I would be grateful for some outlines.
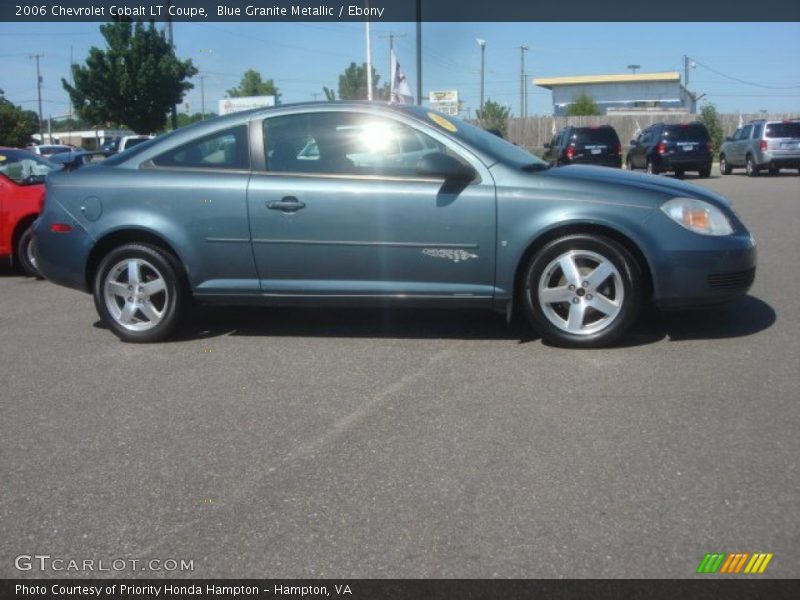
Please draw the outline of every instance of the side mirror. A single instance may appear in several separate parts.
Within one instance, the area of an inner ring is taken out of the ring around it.
[[[456,181],[467,182],[471,181],[476,177],[477,173],[471,166],[465,165],[453,157],[447,154],[439,152],[432,152],[422,157],[417,163],[416,168],[417,174],[424,177],[430,177],[441,178],[447,181]]]

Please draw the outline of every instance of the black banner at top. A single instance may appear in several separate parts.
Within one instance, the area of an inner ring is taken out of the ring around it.
[[[761,22],[800,21],[800,2],[796,0],[759,0],[756,8],[752,0],[671,0],[667,2],[648,2],[641,0],[571,0],[564,2],[549,0],[0,0],[0,20],[7,22],[109,21],[121,17],[143,20],[197,22],[223,21],[244,22],[323,22],[352,21],[399,22],[408,21],[441,22],[646,22],[672,21],[703,22],[736,21]]]

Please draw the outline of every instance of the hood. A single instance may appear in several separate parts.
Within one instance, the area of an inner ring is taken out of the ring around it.
[[[558,180],[622,187],[629,191],[640,190],[659,193],[672,197],[686,197],[704,200],[721,207],[729,209],[732,205],[725,197],[707,188],[664,176],[635,173],[626,170],[603,167],[579,165],[571,165],[550,169],[546,172],[548,177]]]

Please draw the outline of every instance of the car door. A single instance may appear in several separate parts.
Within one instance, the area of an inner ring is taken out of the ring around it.
[[[741,131],[738,138],[734,144],[734,164],[737,166],[744,166],[746,161],[746,156],[753,128],[752,124],[747,124]]]
[[[453,149],[443,135],[417,124],[350,110],[329,110],[270,117],[263,120],[264,171],[254,171],[248,191],[253,250],[263,292],[275,296],[331,296],[473,298],[491,298],[494,289],[495,189],[489,170],[463,148]],[[422,155],[442,150],[473,166],[479,174],[472,183],[455,185],[416,175],[416,163]]]
[[[170,228],[169,234],[173,242],[180,246],[190,279],[196,293],[204,295],[219,293],[260,293],[260,287],[251,250],[247,200],[247,184],[250,177],[250,163],[247,125],[238,125],[214,131],[190,141],[150,160],[143,169],[131,171],[129,187],[138,191],[135,196],[124,186],[108,191],[109,197],[119,203],[148,201],[150,214],[157,215],[154,221]]]

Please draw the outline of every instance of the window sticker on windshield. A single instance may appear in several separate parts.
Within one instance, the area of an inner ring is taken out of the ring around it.
[[[430,119],[445,130],[455,133],[457,129],[455,125],[443,117],[437,114],[432,112],[428,112],[427,114]]]
[[[0,155],[0,162],[4,161],[6,160],[6,156],[4,155]]]

